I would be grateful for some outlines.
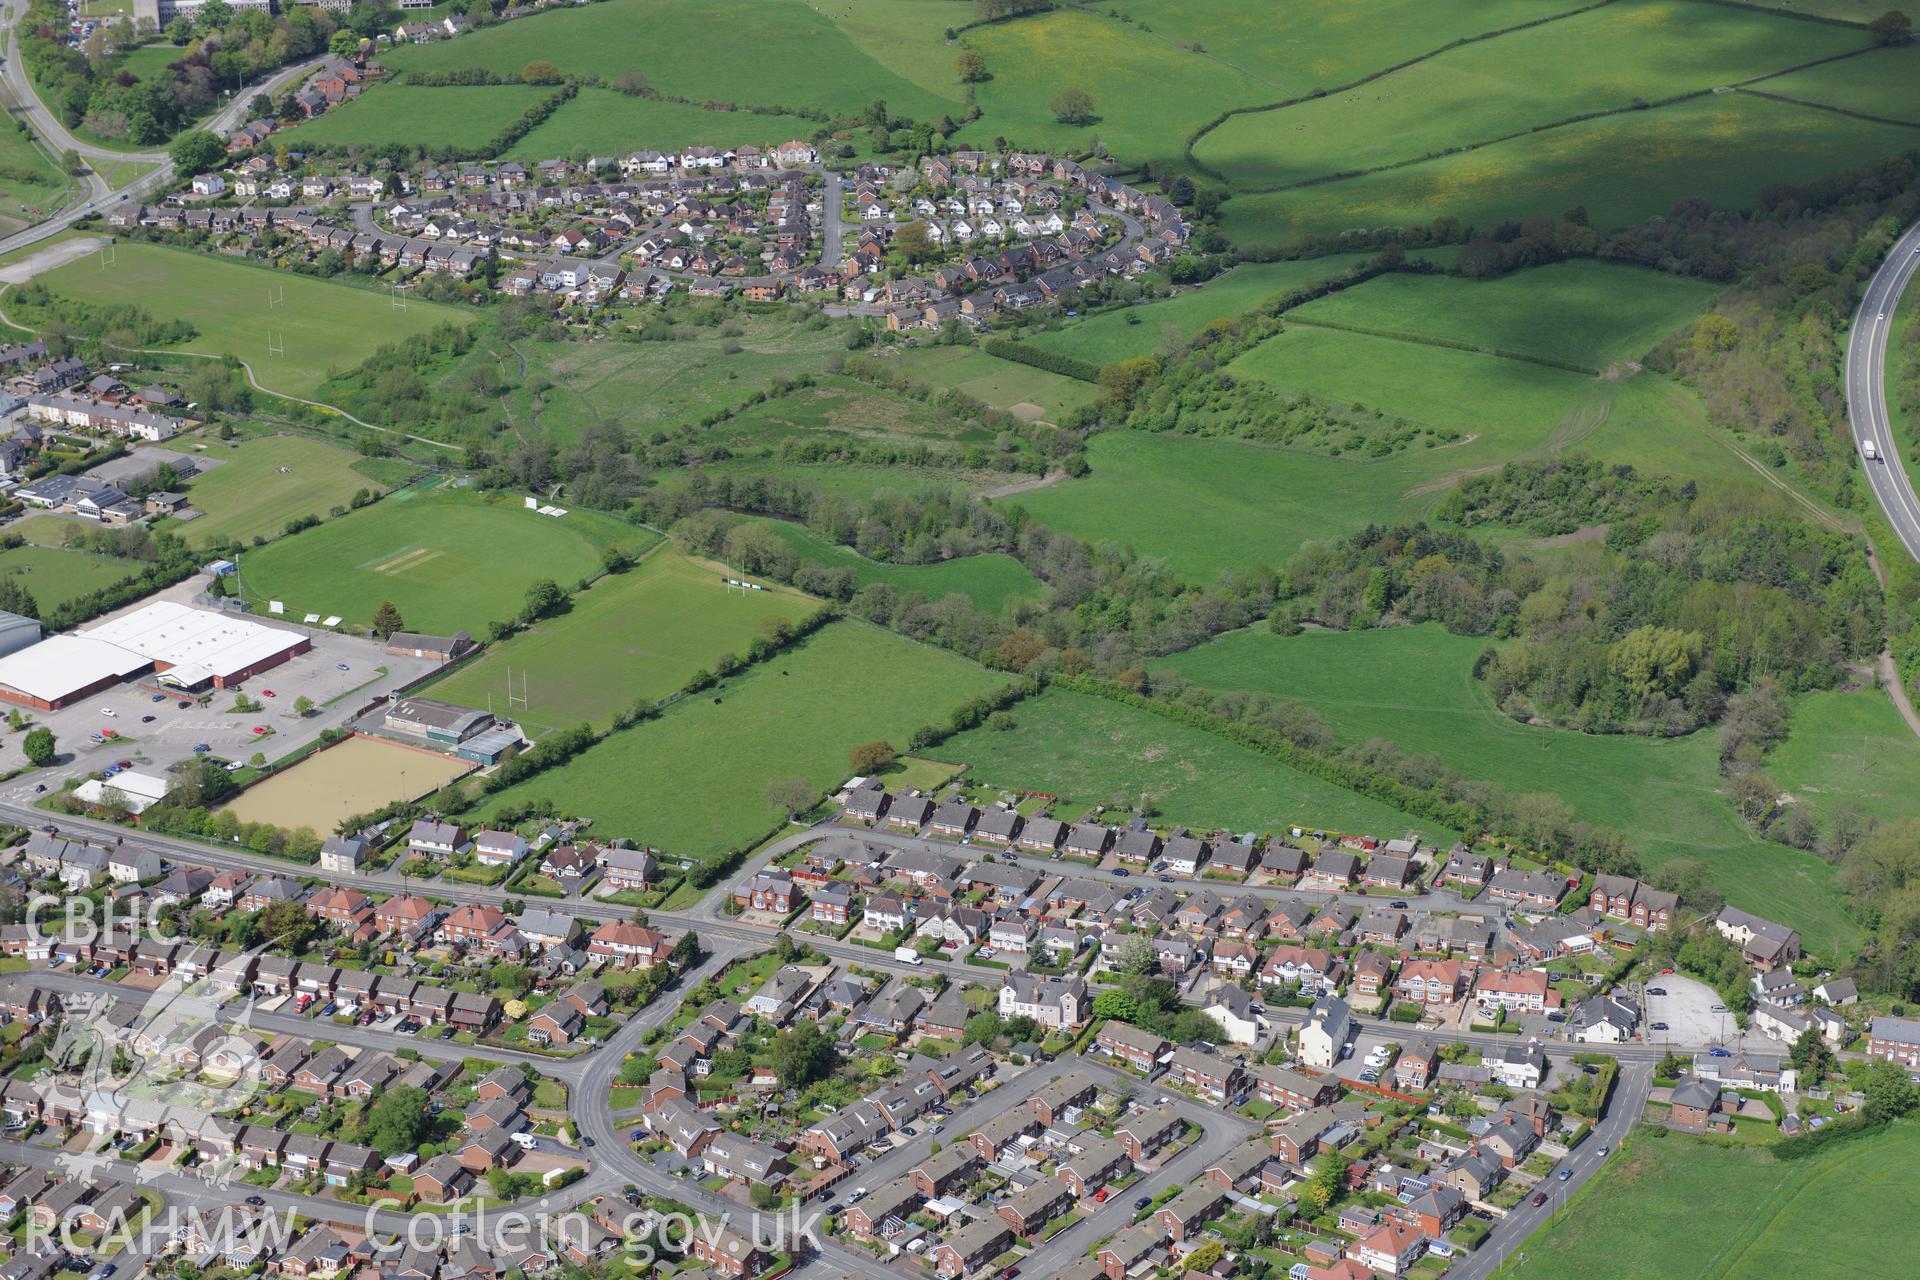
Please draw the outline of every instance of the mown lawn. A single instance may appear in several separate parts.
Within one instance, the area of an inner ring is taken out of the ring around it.
[[[1444,830],[1387,806],[1291,769],[1270,758],[1193,727],[1088,695],[1055,689],[1012,708],[1013,730],[977,729],[948,740],[937,749],[940,757],[970,764],[972,778],[987,785],[1047,793],[1060,797],[1054,812],[1069,820],[1093,805],[1131,807],[1150,794],[1160,817],[1206,830],[1275,832],[1291,824],[1389,836],[1416,829],[1433,839],[1450,838]]]
[[[1920,1156],[1920,1127],[1908,1121],[1869,1136],[1834,1145],[1799,1161],[1778,1161],[1763,1147],[1725,1144],[1637,1128],[1608,1166],[1571,1205],[1528,1239],[1497,1274],[1503,1280],[1606,1280],[1629,1275],[1664,1275],[1739,1280],[1792,1276],[1799,1280],[1835,1280],[1860,1274],[1860,1259],[1843,1241],[1869,1241],[1876,1256],[1905,1257],[1920,1243],[1920,1227],[1905,1209],[1913,1165]]]
[[[1665,336],[1695,321],[1719,291],[1712,285],[1636,268],[1584,261],[1550,265],[1489,280],[1392,273],[1306,304],[1289,313],[1289,321],[1352,325],[1413,338],[1467,344],[1484,349],[1572,363],[1597,372],[1619,362],[1639,359]]]
[[[427,147],[477,148],[486,144],[538,102],[554,94],[554,87],[533,85],[501,85],[436,87],[401,84],[377,84],[364,93],[287,132],[288,145],[382,146],[394,143]],[[568,155],[568,150],[545,153],[544,158]]]
[[[955,591],[968,596],[978,608],[997,613],[1011,597],[1039,599],[1044,591],[1042,584],[1014,557],[998,553],[974,555],[927,565],[898,565],[870,560],[847,547],[826,541],[798,524],[771,520],[763,523],[796,550],[803,561],[852,570],[860,587],[876,582],[889,582],[903,592],[916,591],[935,601]]]
[[[264,387],[294,395],[311,397],[330,372],[358,365],[379,346],[428,331],[445,322],[465,323],[472,314],[458,307],[415,301],[404,310],[394,310],[388,297],[376,291],[229,261],[179,249],[134,242],[118,244],[114,262],[103,270],[97,256],[80,259],[38,277],[51,291],[89,303],[138,303],[160,319],[186,319],[198,333],[179,350],[216,356],[231,353],[248,362]],[[283,355],[269,352],[270,337],[285,350]]]
[[[769,800],[769,783],[802,776],[823,791],[848,777],[847,751],[860,743],[883,738],[902,748],[915,728],[944,720],[958,704],[999,686],[1005,678],[953,656],[859,622],[844,620],[713,693],[682,701],[657,720],[616,734],[558,770],[499,793],[493,808],[543,798],[567,813],[593,817],[604,836],[626,835],[675,855],[700,856],[746,845],[779,823],[783,814]]]
[[[1382,172],[1275,193],[1237,195],[1222,207],[1221,228],[1237,245],[1251,249],[1289,245],[1310,236],[1430,221],[1445,214],[1475,226],[1585,206],[1594,227],[1609,231],[1664,212],[1681,196],[1699,195],[1718,207],[1745,207],[1770,183],[1801,183],[1905,150],[1912,145],[1911,130],[1734,92],[1573,125]]]
[[[490,622],[517,614],[533,581],[550,578],[567,591],[600,569],[602,548],[612,543],[638,550],[656,536],[597,513],[573,511],[556,520],[525,509],[514,499],[485,500],[445,490],[429,493],[409,489],[350,514],[242,554],[239,579],[247,601],[264,612],[266,601],[283,600],[289,617],[318,612],[366,625],[383,599],[395,602],[407,629],[445,635],[461,628],[482,635]]]
[[[456,71],[475,66],[516,75],[531,59],[547,60],[568,76],[600,75],[608,83],[629,72],[643,73],[655,91],[672,97],[770,107],[804,107],[857,115],[878,97],[886,100],[891,111],[924,121],[961,110],[959,86],[941,96],[895,74],[862,50],[823,13],[798,0],[607,0],[603,3],[551,11],[446,41],[395,49],[381,56],[392,71]],[[650,145],[647,139],[633,139],[631,147]]]
[[[1514,135],[1550,122],[1725,85],[1862,46],[1859,33],[1838,26],[1679,0],[1621,0],[1611,5],[1485,41],[1466,44],[1355,88],[1273,111],[1236,115],[1205,136],[1194,150],[1197,158],[1239,186],[1258,189],[1418,159],[1450,148]]]
[[[1791,922],[1825,955],[1857,937],[1857,928],[1846,915],[1832,866],[1819,858],[1753,839],[1719,791],[1718,741],[1712,730],[1677,739],[1594,735],[1523,725],[1499,713],[1471,671],[1488,639],[1452,635],[1433,623],[1415,627],[1350,633],[1316,632],[1282,638],[1262,630],[1239,631],[1167,660],[1165,665],[1210,690],[1255,690],[1318,709],[1343,745],[1385,738],[1412,752],[1430,752],[1466,776],[1497,782],[1511,794],[1550,793],[1573,807],[1576,817],[1619,829],[1640,848],[1649,866],[1678,858],[1702,858],[1712,865],[1730,902],[1759,914]]]
[[[771,584],[766,592],[726,592],[719,568],[687,558],[669,544],[651,551],[633,569],[601,579],[574,599],[572,609],[498,645],[430,688],[432,695],[467,706],[507,708],[507,670],[512,669],[516,694],[524,688],[529,704],[509,712],[536,733],[584,722],[605,728],[615,714],[643,699],[658,699],[681,687],[697,670],[709,669],[722,654],[741,656],[769,619],[798,620],[818,605],[798,591]]]
[[[383,488],[353,468],[359,456],[337,446],[302,436],[249,438],[233,445],[210,444],[207,458],[222,463],[188,483],[190,505],[202,514],[190,522],[170,527],[194,546],[206,546],[228,540],[243,542],[279,536],[289,521],[307,517],[325,517],[335,506],[345,506],[361,489],[379,493]]]

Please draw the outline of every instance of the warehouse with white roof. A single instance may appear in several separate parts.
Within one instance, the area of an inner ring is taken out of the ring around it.
[[[311,649],[311,641],[302,634],[265,626],[243,618],[198,609],[160,600],[81,632],[53,636],[0,658],[0,699],[46,711],[55,711],[131,677],[151,671],[168,687],[191,691],[232,687]]]

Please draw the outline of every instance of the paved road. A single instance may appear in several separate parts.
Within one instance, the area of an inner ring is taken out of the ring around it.
[[[1920,503],[1892,433],[1885,391],[1886,360],[1890,329],[1903,291],[1920,268],[1920,227],[1919,223],[1897,241],[1864,292],[1853,321],[1846,354],[1845,373],[1849,421],[1857,450],[1868,440],[1874,441],[1879,460],[1862,460],[1870,488],[1903,545],[1915,559],[1920,559]]]
[[[145,199],[169,187],[175,176],[172,162],[165,151],[145,152],[116,150],[77,140],[37,96],[25,68],[18,38],[9,39],[0,74],[0,83],[17,107],[17,113],[57,158],[69,149],[91,159],[152,163],[154,170],[115,190],[97,173],[88,173],[86,195],[42,221],[0,240],[0,253],[9,252],[48,239],[85,218],[103,212],[126,199]],[[242,87],[227,104],[199,126],[223,136],[244,121],[248,103],[257,92],[276,93],[310,73],[320,63],[316,60],[289,68]],[[26,7],[26,0],[0,0],[0,22],[12,31]]]
[[[1447,1274],[1450,1280],[1482,1280],[1493,1273],[1537,1229],[1547,1224],[1604,1163],[1597,1151],[1604,1146],[1617,1151],[1623,1138],[1641,1116],[1651,1089],[1652,1066],[1641,1064],[1622,1067],[1606,1113],[1592,1134],[1567,1160],[1573,1174],[1566,1183],[1555,1180],[1541,1186],[1550,1193],[1546,1204],[1535,1207],[1529,1197],[1496,1224],[1493,1233],[1478,1251],[1457,1261]]]

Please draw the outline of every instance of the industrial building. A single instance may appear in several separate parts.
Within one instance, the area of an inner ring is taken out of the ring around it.
[[[55,711],[134,676],[152,671],[165,686],[195,692],[209,688],[231,688],[312,648],[305,635],[161,600],[81,632],[53,636],[0,656],[0,699],[46,711]],[[0,638],[7,628],[0,622]]]
[[[6,611],[0,611],[0,657],[13,653],[37,643],[42,639],[42,626],[38,620]]]

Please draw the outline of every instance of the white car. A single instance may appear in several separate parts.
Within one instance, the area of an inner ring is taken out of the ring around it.
[[[117,711],[111,708],[104,707],[99,710],[103,716],[111,718],[117,717]]]

